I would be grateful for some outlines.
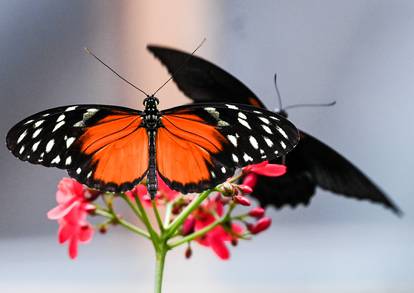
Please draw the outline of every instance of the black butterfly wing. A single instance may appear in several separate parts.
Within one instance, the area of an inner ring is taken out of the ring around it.
[[[161,127],[157,130],[156,145],[156,152],[157,170],[162,179],[171,187],[184,193],[193,192],[199,192],[223,182],[233,174],[236,168],[277,158],[286,154],[295,147],[299,139],[299,133],[293,124],[286,119],[272,112],[247,105],[214,103],[187,105],[161,111]]]
[[[149,45],[148,50],[166,66],[170,74],[175,73],[173,78],[180,90],[195,102],[226,102],[244,104],[249,104],[257,107],[266,108],[263,104],[251,90],[233,76],[217,66],[197,56],[192,56],[187,53],[174,49],[157,46]],[[180,71],[176,72],[179,67]]]
[[[145,175],[148,168],[148,140],[145,128],[141,127],[142,117],[142,112],[122,107],[99,105],[74,105],[50,109],[33,115],[16,124],[7,134],[7,146],[12,153],[21,160],[50,167],[56,167],[67,170],[70,176],[91,187],[106,191],[122,191],[130,189],[141,181]]]
[[[299,204],[307,205],[314,194],[317,186],[330,191],[352,198],[370,201],[381,204],[399,214],[399,208],[368,178],[356,167],[334,150],[315,138],[301,131],[301,140],[297,147],[287,155],[286,160],[288,171],[285,175],[277,178],[260,177],[254,191],[253,195],[257,197],[263,205],[271,205],[280,208],[286,205],[295,206]],[[196,103],[203,102],[231,102],[254,105],[265,109],[264,105],[260,100],[251,90],[233,76],[217,66],[197,56],[192,56],[190,60],[173,78],[179,88]],[[175,72],[191,55],[178,50],[155,46],[148,46],[149,50],[167,67],[170,73]]]
[[[272,205],[278,208],[287,205],[294,207],[300,204],[308,205],[314,193],[317,186],[322,188],[347,197],[362,200],[366,200],[376,203],[381,204],[385,207],[390,209],[397,214],[401,214],[400,209],[368,178],[356,167],[346,159],[334,150],[312,136],[301,131],[301,140],[297,147],[290,153],[286,157],[286,163],[288,171],[285,175],[277,178],[270,178],[261,176],[255,189],[252,195],[257,198],[262,205]]]

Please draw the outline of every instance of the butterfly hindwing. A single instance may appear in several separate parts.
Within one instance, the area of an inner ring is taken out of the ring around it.
[[[233,103],[248,104],[259,107],[265,108],[264,104],[257,97],[251,90],[229,73],[208,61],[196,56],[189,57],[190,55],[184,52],[174,49],[148,45],[148,50],[166,66],[170,74],[174,74],[173,78],[180,90],[187,96],[196,102],[228,102]],[[177,71],[178,67],[181,70]]]
[[[288,120],[272,112],[266,110],[238,104],[216,104],[203,104],[189,105],[173,108],[162,112],[162,127],[158,130],[157,139],[157,157],[158,171],[163,180],[174,188],[188,192],[201,191],[222,182],[233,174],[236,168],[276,158],[285,154],[294,148],[299,138],[297,130]]]
[[[91,187],[108,191],[121,191],[131,189],[135,184],[139,183],[145,174],[148,167],[146,158],[148,158],[148,139],[145,129],[140,127],[142,120],[140,111],[115,106],[93,105],[73,105],[46,110],[28,117],[13,127],[7,135],[7,145],[13,154],[21,160],[50,167],[56,167],[67,170],[70,176]]]

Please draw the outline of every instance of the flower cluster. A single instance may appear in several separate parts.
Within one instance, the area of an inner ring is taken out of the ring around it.
[[[89,202],[97,196],[91,191],[75,180],[70,178],[65,178],[60,181],[56,195],[58,206],[50,210],[47,214],[48,218],[53,220],[57,220],[59,225],[58,234],[59,243],[69,242],[69,254],[72,259],[76,258],[78,249],[77,248],[78,242],[85,243],[90,241],[94,232],[92,225],[86,221],[87,215],[95,209],[94,205]]]
[[[271,224],[271,219],[265,216],[265,210],[260,207],[250,207],[251,203],[247,195],[254,190],[258,175],[265,176],[281,176],[287,171],[284,166],[265,162],[243,168],[242,173],[230,179],[213,190],[194,207],[193,203],[202,195],[184,195],[171,189],[158,177],[158,191],[153,203],[148,194],[145,182],[138,185],[133,189],[123,194],[101,194],[84,186],[73,179],[65,178],[59,183],[56,198],[59,205],[48,212],[48,219],[57,220],[59,225],[58,238],[60,243],[69,242],[69,256],[76,259],[78,243],[86,243],[91,240],[94,230],[93,226],[87,221],[88,214],[104,216],[107,220],[99,226],[101,232],[106,232],[107,224],[119,224],[132,231],[153,241],[158,237],[147,216],[147,212],[153,210],[160,232],[166,229],[174,229],[178,222],[177,230],[171,230],[172,235],[181,236],[181,240],[165,243],[171,248],[187,243],[186,257],[190,257],[192,253],[190,243],[194,241],[202,246],[209,247],[219,258],[225,260],[230,258],[229,244],[236,246],[239,240],[249,239],[253,236],[267,229]],[[142,230],[119,216],[115,211],[112,203],[117,197],[125,200],[137,216],[147,226],[147,231]],[[92,201],[101,196],[106,208],[101,207]],[[159,206],[165,207],[165,218],[163,222],[158,211]],[[242,206],[249,207],[248,211],[234,215]],[[236,183],[243,177],[242,184]]]

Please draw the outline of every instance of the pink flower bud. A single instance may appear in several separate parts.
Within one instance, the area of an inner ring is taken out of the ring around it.
[[[250,215],[248,216],[254,217],[258,219],[262,218],[265,214],[265,210],[263,208],[259,207],[254,207],[256,208],[251,209],[248,214]]]
[[[188,235],[193,232],[194,232],[195,222],[196,222],[194,217],[191,214],[184,222],[181,230],[181,234],[184,236]]]
[[[241,195],[237,195],[233,197],[233,199],[235,202],[244,206],[250,206],[251,204],[249,200],[245,197]]]
[[[238,187],[243,193],[248,194],[252,193],[253,191],[252,187],[248,185],[239,185]]]
[[[270,227],[272,220],[271,222],[271,218],[267,217],[263,217],[265,218],[262,218],[255,223],[253,224],[247,225],[248,230],[253,234],[257,234],[265,230]]]

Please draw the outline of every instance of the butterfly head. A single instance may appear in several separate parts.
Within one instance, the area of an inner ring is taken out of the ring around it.
[[[146,109],[156,108],[159,103],[159,99],[152,95],[150,96],[148,96],[144,99],[143,104],[144,105]]]

